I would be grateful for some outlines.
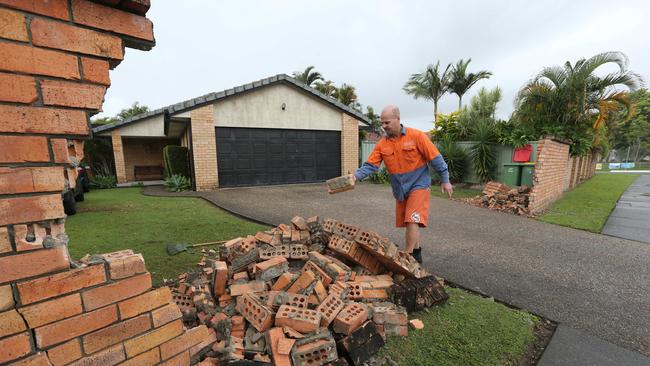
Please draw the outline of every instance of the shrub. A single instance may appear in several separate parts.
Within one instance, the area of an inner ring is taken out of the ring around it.
[[[95,175],[90,181],[90,188],[101,189],[115,188],[117,185],[117,181],[115,175]]]
[[[166,178],[175,175],[180,175],[189,178],[190,176],[189,162],[188,153],[188,149],[184,147],[172,145],[168,145],[163,148],[163,155],[166,174]]]
[[[187,191],[191,189],[190,180],[184,176],[177,174],[169,176],[165,180],[165,186],[168,191],[176,192]]]
[[[450,136],[444,136],[438,143],[437,147],[448,165],[449,177],[451,182],[454,183],[462,182],[463,178],[467,171],[467,153],[462,148],[458,146],[455,140]]]
[[[385,167],[383,167],[375,173],[371,174],[368,178],[368,179],[371,183],[380,184],[385,184],[390,182],[390,176],[387,171]]]
[[[496,168],[496,155],[494,150],[494,146],[496,142],[496,136],[493,124],[486,120],[483,120],[478,122],[473,133],[473,139],[478,142],[470,148],[470,154],[476,175],[483,184],[493,179]]]

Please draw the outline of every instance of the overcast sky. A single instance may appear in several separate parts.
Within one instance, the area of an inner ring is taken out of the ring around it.
[[[179,1],[153,0],[148,16],[153,22],[157,45],[149,52],[128,49],[124,61],[111,73],[112,85],[107,93],[102,116],[115,114],[135,101],[154,109],[212,92],[229,88],[280,73],[290,74],[311,65],[338,85],[344,82],[354,85],[361,103],[379,110],[386,104],[396,104],[401,107],[403,123],[428,131],[433,120],[432,103],[424,100],[415,100],[401,90],[410,75],[439,60],[445,65],[461,58],[472,58],[468,71],[489,70],[493,76],[476,84],[462,100],[467,103],[481,86],[503,88],[503,99],[498,108],[499,117],[507,118],[513,110],[513,99],[518,89],[545,66],[557,65],[606,51],[621,51],[628,55],[631,69],[650,82],[650,4],[646,1],[306,1]],[[449,113],[457,108],[458,98],[448,94],[440,102],[440,112]]]

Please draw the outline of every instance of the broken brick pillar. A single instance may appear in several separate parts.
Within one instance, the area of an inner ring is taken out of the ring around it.
[[[151,275],[146,270],[142,256],[126,251],[99,256],[84,264],[72,266],[67,247],[68,239],[65,233],[62,193],[75,185],[77,166],[83,158],[83,140],[90,137],[89,117],[100,111],[106,89],[110,84],[109,71],[123,60],[125,46],[146,50],[154,46],[153,23],[144,16],[149,8],[149,0],[96,1],[76,0],[0,0],[0,364],[31,365],[97,364],[111,365],[126,361],[130,364],[155,364],[166,361],[189,365],[191,354],[190,349],[208,336],[205,326],[186,331],[168,288],[151,289]]]

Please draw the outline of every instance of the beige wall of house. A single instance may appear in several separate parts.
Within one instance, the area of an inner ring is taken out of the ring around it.
[[[252,92],[228,98],[214,104],[215,126],[220,127],[269,128],[296,129],[327,130],[341,131],[341,116],[340,112],[328,105],[299,91],[294,87],[282,84],[278,84],[261,88]],[[283,102],[287,108],[282,110]]]
[[[166,137],[164,133],[164,115],[160,114],[137,122],[132,124],[129,124],[119,128],[120,133],[122,137]],[[111,136],[111,130],[106,132],[99,132],[99,136]]]
[[[122,138],[124,156],[126,179],[129,182],[136,181],[135,172],[135,166],[158,166],[163,167],[163,148],[168,145],[179,145],[180,141],[177,139],[154,139],[132,138]]]

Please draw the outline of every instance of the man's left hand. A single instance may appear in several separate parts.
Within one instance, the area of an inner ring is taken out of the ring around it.
[[[441,186],[441,192],[443,193],[447,193],[448,197],[451,198],[452,198],[453,190],[453,185],[452,187],[451,183],[442,183]]]

